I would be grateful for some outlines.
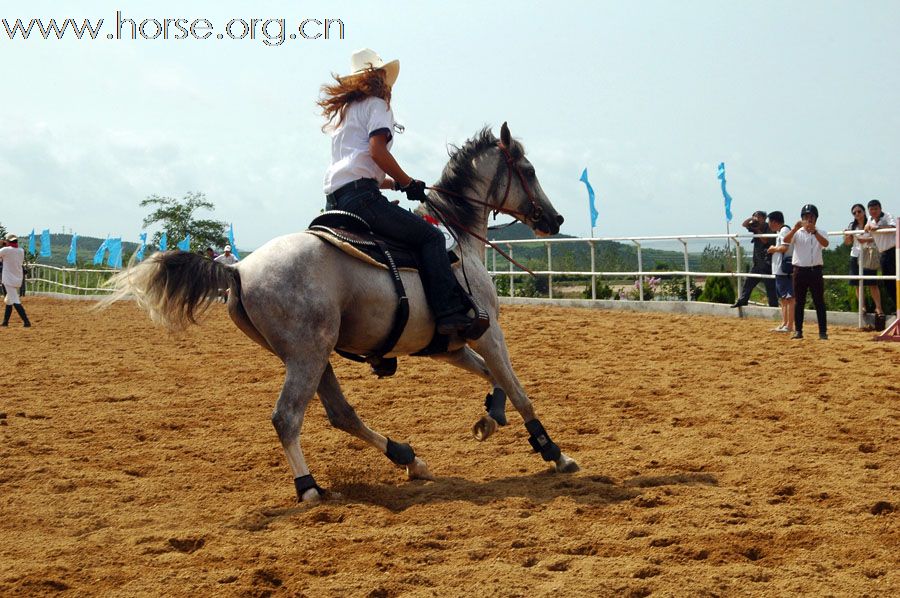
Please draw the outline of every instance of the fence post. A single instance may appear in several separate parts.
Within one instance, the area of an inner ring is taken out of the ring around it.
[[[595,243],[592,239],[591,241],[589,241],[591,253],[591,290],[592,300],[596,300],[596,280],[595,253]]]
[[[545,242],[547,249],[548,263],[547,268],[548,272],[552,271],[552,244],[548,242]],[[553,297],[553,278],[552,274],[548,274],[548,295],[551,300]]]
[[[735,242],[736,248],[736,267],[735,271],[737,280],[737,296],[740,298],[744,281],[741,276],[742,249],[739,240],[736,235],[731,239]]]
[[[865,297],[864,284],[866,281],[862,280],[858,280],[859,284],[858,291],[858,328],[863,329],[863,320],[865,309]],[[858,275],[863,276],[863,271],[862,256],[858,256]]]
[[[690,288],[690,277],[689,256],[688,251],[687,242],[682,239],[678,240],[683,244],[684,258],[685,282],[686,287],[685,291],[686,295],[686,301],[690,302],[692,300]]]
[[[642,248],[640,243],[635,240],[631,240],[637,247],[638,269],[639,298],[642,303],[644,301],[643,276]]]
[[[509,297],[514,297],[514,285],[513,262],[509,261]],[[513,248],[512,244],[507,244],[508,252],[510,258],[514,257],[513,256]]]

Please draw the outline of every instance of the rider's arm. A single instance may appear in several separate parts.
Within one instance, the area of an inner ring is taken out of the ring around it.
[[[387,147],[388,137],[388,133],[382,134],[374,134],[369,139],[369,150],[373,160],[389,177],[398,183],[400,187],[404,187],[409,184],[412,178],[405,173],[392,155]],[[383,185],[382,188],[390,188]]]

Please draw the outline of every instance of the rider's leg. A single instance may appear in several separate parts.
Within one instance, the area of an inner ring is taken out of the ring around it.
[[[391,239],[417,247],[422,265],[420,273],[427,299],[434,312],[440,329],[443,323],[451,321],[453,330],[461,330],[468,327],[472,320],[464,315],[469,307],[457,291],[457,284],[451,269],[443,236],[436,228],[418,216],[390,202],[377,191],[364,189],[357,193],[349,194],[339,200],[339,208],[358,214],[368,222],[373,231]]]

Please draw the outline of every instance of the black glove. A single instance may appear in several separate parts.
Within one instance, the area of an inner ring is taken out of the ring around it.
[[[408,200],[417,201],[424,203],[427,201],[427,196],[425,190],[426,186],[423,181],[412,179],[405,187],[401,187],[399,190],[406,194]]]

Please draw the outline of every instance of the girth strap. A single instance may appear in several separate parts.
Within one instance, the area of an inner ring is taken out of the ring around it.
[[[390,251],[385,243],[379,239],[375,239],[375,242],[384,255],[389,267],[396,292],[399,298],[396,312],[391,330],[381,347],[375,352],[376,355],[383,356],[391,351],[395,346],[402,334],[408,321],[409,315],[409,302],[405,292],[405,288],[402,282],[399,270]]]

